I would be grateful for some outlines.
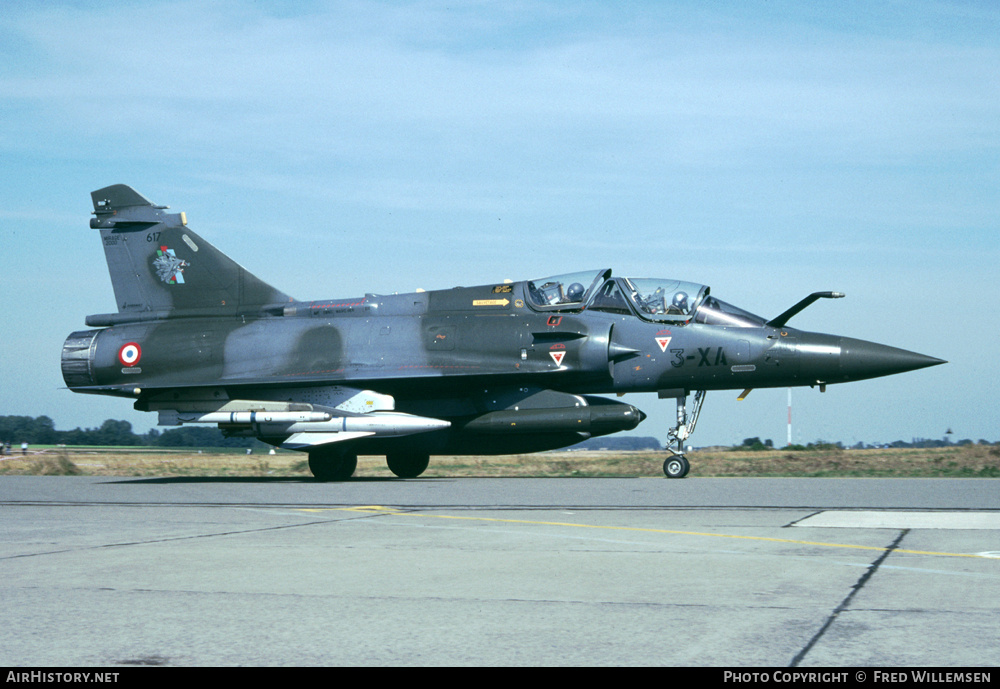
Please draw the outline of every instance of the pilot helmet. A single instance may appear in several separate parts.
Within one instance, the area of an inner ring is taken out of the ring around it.
[[[580,283],[573,283],[567,288],[566,295],[568,300],[572,302],[577,302],[582,301],[584,294],[584,286]]]
[[[683,312],[686,312],[688,308],[688,298],[686,293],[682,291],[678,291],[674,296],[672,301],[672,305]]]

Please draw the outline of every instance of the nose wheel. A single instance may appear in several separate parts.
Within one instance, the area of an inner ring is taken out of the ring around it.
[[[673,454],[663,463],[663,470],[666,477],[671,478],[684,478],[688,473],[691,465],[683,453],[684,447],[684,442],[693,432],[700,414],[705,395],[705,390],[699,390],[694,393],[692,408],[689,418],[686,406],[686,397],[677,397],[677,427],[670,429],[668,433],[669,439],[666,449]],[[671,446],[676,444],[676,449]]]
[[[690,468],[689,462],[683,454],[679,454],[669,458],[664,461],[663,468],[664,474],[669,478],[682,478],[686,476]]]

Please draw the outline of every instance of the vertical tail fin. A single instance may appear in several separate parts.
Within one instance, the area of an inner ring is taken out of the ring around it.
[[[256,277],[187,227],[185,213],[167,214],[165,206],[157,206],[130,187],[118,184],[92,192],[95,218],[91,219],[91,227],[100,230],[119,313],[138,316],[143,312],[155,312],[162,317],[237,313],[293,301],[290,297]]]

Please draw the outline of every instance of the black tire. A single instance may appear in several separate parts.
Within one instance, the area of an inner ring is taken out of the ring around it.
[[[683,478],[688,474],[690,467],[689,461],[682,455],[675,455],[665,460],[663,467],[664,474],[669,478]]]
[[[310,470],[315,478],[320,481],[342,481],[351,477],[356,469],[357,465],[357,455],[349,453],[316,451],[310,453],[308,462]]]
[[[386,460],[388,467],[393,474],[400,478],[415,478],[424,472],[428,466],[429,462],[429,455],[423,454],[391,454],[386,456]]]

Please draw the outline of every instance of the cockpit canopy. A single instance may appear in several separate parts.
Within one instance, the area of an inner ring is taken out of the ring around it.
[[[709,291],[707,286],[667,279],[625,278],[620,281],[628,287],[628,295],[640,316],[649,320],[679,322],[689,321]]]
[[[527,281],[526,292],[529,304],[538,309],[549,310],[572,310],[582,308],[589,300],[598,285],[611,277],[611,269],[596,271],[586,271]]]
[[[634,278],[611,278],[611,269],[597,271],[587,271],[528,281],[526,285],[527,300],[533,309],[548,311],[571,311],[585,309],[627,315],[635,315],[649,321],[677,324],[692,322],[733,327],[762,327],[765,323],[765,319],[710,296],[710,288],[704,285],[668,279]]]

